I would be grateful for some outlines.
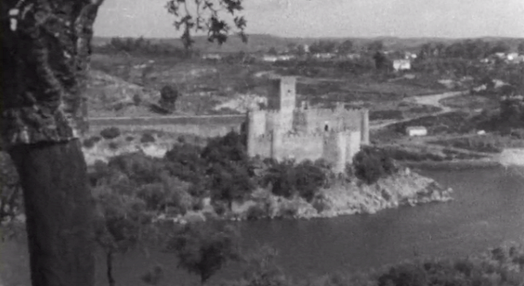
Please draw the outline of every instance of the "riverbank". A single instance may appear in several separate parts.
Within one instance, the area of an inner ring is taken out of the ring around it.
[[[377,182],[371,185],[367,185],[357,181],[338,183],[330,188],[322,189],[318,195],[309,202],[298,196],[286,198],[273,195],[268,189],[258,189],[248,198],[241,202],[233,202],[230,209],[219,215],[213,207],[207,201],[201,211],[190,211],[185,214],[174,217],[168,217],[164,214],[158,217],[159,220],[167,220],[183,224],[194,221],[204,221],[210,217],[237,221],[244,220],[273,219],[300,219],[331,218],[344,215],[365,214],[373,214],[382,210],[404,206],[413,206],[433,202],[447,202],[452,200],[452,189],[443,187],[434,180],[420,175],[408,168],[404,168],[397,173],[386,178],[382,178]]]
[[[431,169],[440,170],[444,169],[449,170],[453,170],[476,169],[491,168],[500,167],[501,163],[497,160],[492,158],[485,159],[480,159],[460,160],[438,161],[427,160],[425,161],[405,161],[399,162],[406,167],[415,168]]]

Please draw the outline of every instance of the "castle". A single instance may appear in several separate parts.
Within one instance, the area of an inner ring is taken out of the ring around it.
[[[335,172],[343,172],[347,163],[352,161],[353,156],[360,150],[361,144],[369,144],[369,110],[348,110],[342,105],[338,104],[335,109],[310,108],[304,103],[297,109],[296,90],[296,79],[292,77],[283,77],[271,81],[268,97],[267,108],[263,110],[255,109],[248,110],[246,118],[248,155],[252,157],[258,155],[262,157],[280,160],[288,158],[293,158],[298,162],[306,159],[315,160],[322,158],[331,163]]]

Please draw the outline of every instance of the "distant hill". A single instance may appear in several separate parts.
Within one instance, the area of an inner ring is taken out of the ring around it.
[[[321,40],[343,41],[349,39],[353,41],[356,46],[364,46],[373,41],[382,40],[386,49],[397,50],[416,50],[422,45],[431,42],[442,42],[448,44],[467,39],[449,38],[408,38],[386,37],[364,38],[291,38],[260,34],[252,34],[248,36],[248,43],[243,43],[239,37],[231,36],[226,43],[221,46],[215,43],[209,43],[206,36],[198,36],[194,37],[195,42],[194,48],[206,53],[229,53],[242,51],[252,53],[259,51],[266,51],[272,47],[278,50],[285,50],[289,44],[311,44],[316,41]],[[507,42],[510,47],[515,50],[518,44],[524,41],[524,38],[481,37],[473,39],[480,39],[488,42],[503,41]],[[183,47],[181,40],[177,38],[149,38],[154,43],[163,43]],[[107,44],[111,38],[105,37],[94,37],[93,42],[93,46],[101,46]]]

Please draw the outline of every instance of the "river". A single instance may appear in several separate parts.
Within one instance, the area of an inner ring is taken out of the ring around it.
[[[416,257],[456,257],[480,252],[490,247],[497,246],[507,241],[524,241],[524,168],[512,167],[508,169],[499,168],[452,171],[440,170],[422,171],[422,173],[455,190],[453,203],[436,203],[383,211],[376,214],[348,216],[330,219],[243,222],[239,224],[246,249],[259,244],[270,244],[280,251],[278,262],[287,272],[296,277],[316,276],[341,270],[346,271],[364,270],[378,267]],[[125,255],[117,261],[116,276],[119,285],[141,285],[136,276],[142,273],[153,263],[160,263],[167,268],[166,279],[162,285],[181,285],[180,281],[196,281],[196,278],[175,269],[175,259],[170,255],[156,253],[147,258],[139,253]],[[16,286],[28,286],[27,255],[24,243],[11,242],[2,246],[1,256],[4,266],[1,271],[5,285]],[[220,274],[220,278],[236,276],[235,266],[231,266]],[[102,271],[103,263],[99,263],[98,285],[106,285]]]

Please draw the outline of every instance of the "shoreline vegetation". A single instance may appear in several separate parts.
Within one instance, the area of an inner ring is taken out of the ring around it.
[[[128,182],[126,187],[136,189],[137,196],[146,202],[155,213],[155,221],[170,221],[183,224],[193,221],[205,221],[209,218],[232,220],[246,220],[290,218],[299,219],[326,218],[356,214],[372,214],[385,209],[435,202],[450,202],[453,190],[445,188],[432,179],[423,176],[411,170],[409,164],[397,164],[382,149],[369,146],[364,148],[343,174],[334,174],[326,162],[318,161],[312,162],[276,161],[269,159],[247,157],[242,135],[232,132],[225,136],[212,139],[204,147],[186,143],[182,138],[168,151],[151,157],[144,152],[121,154],[109,159],[107,163],[99,162],[91,166],[95,191],[99,193],[102,185],[109,189],[101,193],[121,188],[118,180],[110,177],[125,176]],[[153,135],[147,146],[162,145]],[[87,149],[89,156],[97,155],[92,151],[105,149],[96,147]]]
[[[169,216],[161,213],[156,219],[160,221],[169,221],[182,224],[198,221],[205,221],[209,218],[231,220],[236,221],[266,219],[307,219],[330,218],[346,215],[365,214],[373,214],[386,209],[436,202],[448,202],[453,200],[451,195],[454,191],[450,188],[445,188],[432,179],[420,175],[408,168],[404,169],[386,178],[382,178],[372,185],[360,184],[354,182],[336,185],[326,189],[322,189],[317,197],[310,202],[298,196],[287,198],[274,195],[266,189],[259,189],[253,192],[250,198],[232,203],[232,208],[219,216],[210,204],[205,204],[201,211],[189,211],[185,215]]]

